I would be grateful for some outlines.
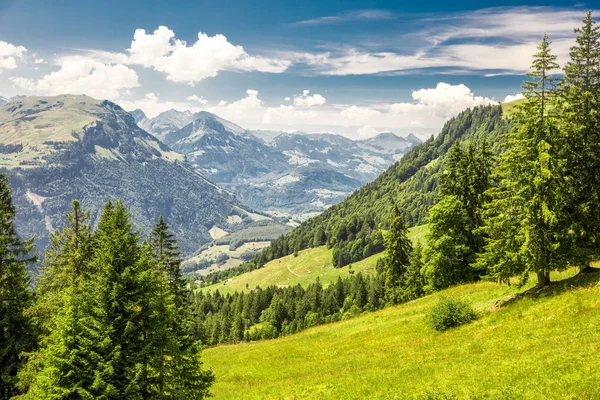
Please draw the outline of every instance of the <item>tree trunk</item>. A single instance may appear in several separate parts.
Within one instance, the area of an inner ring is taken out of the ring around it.
[[[537,272],[537,276],[538,280],[537,287],[541,288],[547,286],[550,282],[549,272],[541,270]]]

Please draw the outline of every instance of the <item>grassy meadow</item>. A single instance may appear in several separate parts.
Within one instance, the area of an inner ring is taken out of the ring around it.
[[[473,398],[482,399],[600,399],[600,371],[597,367],[600,349],[600,273],[577,275],[575,268],[565,272],[553,274],[551,279],[559,281],[538,293],[526,292],[535,282],[521,289],[485,282],[457,286],[404,304],[337,323],[315,327],[298,334],[267,341],[221,346],[204,350],[203,355],[206,365],[213,369],[218,379],[212,391],[217,399],[399,399],[412,398],[435,399]],[[441,296],[457,297],[471,304],[479,314],[479,318],[470,324],[441,333],[433,331],[426,323],[426,314]]]
[[[253,289],[257,286],[266,287],[272,285],[295,285],[300,284],[305,287],[319,279],[324,286],[336,281],[339,277],[345,278],[352,273],[370,274],[375,272],[376,262],[383,254],[377,254],[342,268],[334,268],[332,261],[332,251],[325,246],[300,251],[297,257],[291,255],[269,262],[262,268],[231,278],[231,281],[223,282],[206,287],[202,289],[210,291],[218,289],[223,294],[238,291],[248,291]],[[424,242],[427,231],[427,225],[410,228],[408,236],[413,242],[419,241]]]

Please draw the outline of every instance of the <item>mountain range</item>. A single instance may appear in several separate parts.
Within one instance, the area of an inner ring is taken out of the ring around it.
[[[354,140],[335,134],[308,134],[300,132],[291,133],[247,130],[214,114],[204,111],[194,114],[188,111],[168,110],[149,120],[141,110],[134,110],[132,114],[138,126],[152,134],[174,150],[185,155],[188,162],[220,186],[232,192],[241,203],[249,207],[277,217],[289,218],[299,222],[317,214],[342,200],[355,190],[374,179],[422,140],[411,134],[404,138],[388,132],[366,140]]]
[[[91,224],[96,224],[104,203],[109,200],[122,199],[131,213],[135,224],[147,233],[161,214],[176,234],[183,254],[188,255],[212,240],[215,232],[226,233],[265,218],[244,209],[231,193],[221,188],[188,163],[183,155],[174,151],[137,125],[131,115],[112,102],[97,100],[86,96],[62,95],[53,97],[31,97],[14,99],[0,107],[0,169],[9,174],[17,215],[17,230],[24,236],[36,235],[36,241],[40,252],[47,246],[50,232],[65,224],[65,215],[73,199],[79,199],[85,209],[91,210]]]

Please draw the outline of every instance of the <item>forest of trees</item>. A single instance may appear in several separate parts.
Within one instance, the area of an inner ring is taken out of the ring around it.
[[[179,270],[181,262],[174,238],[161,218],[148,238],[143,241],[132,224],[130,216],[121,202],[106,204],[97,228],[93,231],[88,223],[89,215],[74,200],[66,227],[52,234],[41,274],[35,283],[35,290],[31,289],[27,266],[35,260],[32,238],[23,242],[14,231],[14,210],[6,175],[0,176],[0,344],[0,399],[200,399],[205,397],[214,379],[212,372],[203,368],[200,359],[200,343],[194,335],[191,296]]]

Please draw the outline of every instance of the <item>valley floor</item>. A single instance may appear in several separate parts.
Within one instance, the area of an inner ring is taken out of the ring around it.
[[[216,399],[402,399],[406,398],[579,399],[600,399],[600,371],[597,367],[600,349],[600,273],[576,275],[577,271],[573,269],[552,277],[557,283],[537,294],[515,295],[532,287],[533,283],[521,289],[484,282],[459,286],[401,305],[342,322],[316,327],[295,335],[267,341],[221,346],[203,351],[204,362],[215,371],[217,380],[213,390]],[[481,316],[474,323],[438,334],[426,325],[425,316],[441,295],[460,298],[472,304]]]

